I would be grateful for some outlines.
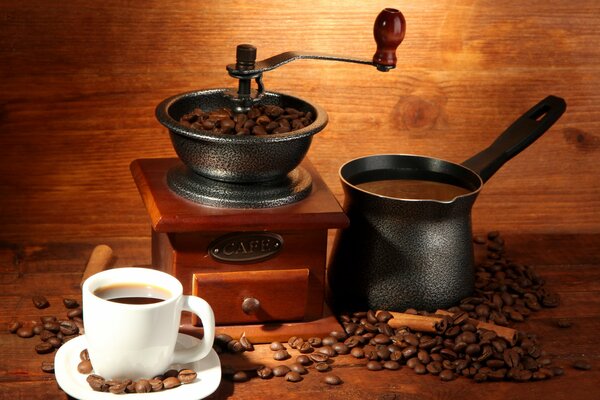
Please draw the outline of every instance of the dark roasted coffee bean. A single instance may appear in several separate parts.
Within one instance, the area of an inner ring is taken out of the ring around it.
[[[39,335],[41,340],[45,342],[52,337],[54,337],[57,335],[54,333],[44,329]]]
[[[439,373],[439,376],[442,381],[451,381],[457,378],[457,376],[452,370],[448,369],[445,369]]]
[[[181,369],[183,370],[178,371],[177,377],[182,384],[187,384],[192,382],[195,381],[197,377],[197,373],[193,370],[189,369]]]
[[[300,363],[298,363],[296,362],[289,365],[290,370],[294,371],[302,375],[307,373],[308,372],[306,368]]]
[[[441,362],[437,361],[433,361],[426,365],[426,368],[429,373],[433,375],[438,375],[443,369]]]
[[[34,335],[40,335],[43,330],[44,332],[44,329],[42,325],[36,325],[32,328]]]
[[[140,379],[139,381],[135,382],[134,387],[135,393],[147,393],[151,392],[152,388],[152,387],[147,379]]]
[[[338,342],[339,341],[335,338],[331,336],[328,336],[322,339],[322,345],[325,346],[332,346],[333,344]]]
[[[320,372],[325,372],[330,370],[331,369],[329,365],[325,362],[320,362],[315,364],[315,369]]]
[[[564,369],[560,367],[553,367],[552,370],[553,376],[562,376],[564,373]]]
[[[21,328],[23,324],[21,322],[17,321],[14,321],[9,324],[9,332],[14,334],[15,333]]]
[[[67,316],[69,319],[80,318],[83,316],[83,309],[80,307],[78,307],[71,310],[67,313]]]
[[[321,347],[315,350],[317,351],[315,352],[327,355],[329,357],[335,357],[337,354],[334,349],[331,346],[325,345]]]
[[[177,387],[181,385],[181,383],[179,379],[175,377],[167,377],[163,382],[163,388],[166,389],[171,389]]]
[[[571,321],[565,318],[562,318],[557,320],[557,326],[561,328],[570,328],[572,325]]]
[[[41,342],[35,346],[35,351],[39,354],[47,354],[55,350],[53,346],[50,344],[46,342]]]
[[[16,334],[18,337],[25,338],[30,338],[34,336],[33,328],[32,327],[24,326],[17,329]]]
[[[349,353],[350,352],[350,348],[345,344],[340,342],[336,343],[332,346],[332,347],[335,352],[340,355],[345,355]]]
[[[311,352],[314,350],[312,346],[311,346],[309,342],[303,342],[298,349],[299,352],[303,354],[306,354]]]
[[[244,348],[239,340],[234,339],[230,341],[229,341],[227,345],[227,349],[232,353],[240,353],[244,351]]]
[[[417,357],[420,362],[426,365],[426,364],[430,363],[431,359],[429,354],[427,351],[423,350],[419,350],[417,354]]]
[[[560,303],[560,296],[556,293],[545,293],[542,298],[541,302],[544,307],[552,308],[557,307]]]
[[[294,341],[296,341],[298,338],[298,336],[291,336],[288,340],[288,342],[287,342],[290,347],[294,347],[292,345]]]
[[[163,390],[163,380],[157,377],[148,380],[148,382],[151,386],[152,390],[152,392],[157,392]]]
[[[236,371],[232,376],[232,380],[235,382],[245,382],[249,380],[250,378],[247,372],[245,371]]]
[[[286,351],[288,350],[277,350],[273,355],[273,359],[277,360],[278,361],[282,361],[287,359],[290,358],[290,354]]]
[[[54,333],[58,333],[60,330],[60,326],[59,322],[55,321],[51,322],[47,322],[43,324],[43,328],[49,331]]]
[[[278,342],[275,341],[270,344],[270,349],[273,351],[285,350],[285,346],[282,343]]]
[[[314,362],[317,363],[326,362],[329,358],[330,357],[325,354],[316,352],[309,354],[309,358]]]
[[[254,350],[254,346],[253,345],[248,338],[244,335],[242,335],[239,341],[242,347],[245,351],[252,351]]]
[[[391,343],[391,340],[389,336],[382,334],[377,334],[373,339],[373,341],[377,344],[387,344]],[[415,342],[411,343],[408,343],[414,346],[418,345],[418,339],[414,338],[416,339],[416,344]]]
[[[54,362],[50,361],[43,361],[41,364],[41,370],[46,373],[54,373]]]
[[[51,337],[45,342],[50,344],[55,348],[60,348],[63,343],[63,341],[57,337],[55,336],[53,337]]]
[[[417,357],[414,357],[407,360],[406,364],[409,368],[414,369],[416,365],[421,364]]]
[[[49,307],[49,302],[45,296],[41,295],[36,295],[32,297],[32,301],[35,307],[39,309],[43,309]]]
[[[71,309],[79,307],[79,304],[77,300],[70,298],[63,298],[63,303],[66,308]]]
[[[577,360],[572,364],[573,368],[580,370],[586,370],[586,371],[591,369],[591,364],[588,362],[584,360]]]
[[[396,362],[398,361],[393,361],[390,360],[386,361],[382,365],[384,369],[392,370],[396,370],[400,369],[400,363]]]
[[[285,376],[285,380],[291,382],[295,382],[293,383],[299,382],[303,380],[303,378],[298,372],[294,371],[289,371]]]
[[[282,377],[286,375],[287,373],[291,371],[291,370],[288,366],[284,365],[279,365],[274,368],[273,369],[273,375],[276,377]]]
[[[320,347],[322,344],[322,339],[318,337],[311,337],[306,341],[313,347]]]
[[[348,336],[345,332],[341,331],[333,331],[328,335],[334,338],[338,341],[344,341]]]
[[[273,370],[270,368],[266,366],[263,366],[256,370],[257,374],[257,376],[261,378],[262,379],[268,379],[272,377],[273,375]]]
[[[401,351],[404,359],[408,359],[411,358],[416,355],[418,351],[416,347],[411,345],[405,348]]]
[[[350,352],[352,356],[358,359],[364,358],[365,357],[365,353],[363,349],[359,347],[353,347]],[[401,353],[400,354],[401,356]]]
[[[108,389],[108,385],[106,385],[105,380],[104,378],[98,375],[95,374],[91,374],[87,376],[86,380],[91,388],[95,391],[99,391],[100,392],[105,391]]]
[[[312,362],[309,357],[303,354],[296,358],[296,362],[306,366],[306,365],[310,365]]]
[[[381,363],[377,361],[373,360],[367,362],[366,367],[369,371],[378,371],[383,369],[383,367]]]
[[[304,342],[304,340],[302,338],[298,337],[289,345],[294,349],[299,349],[302,345]]]
[[[377,321],[381,322],[386,323],[391,319],[393,318],[392,314],[390,312],[386,311],[381,311],[376,314]]]
[[[361,338],[358,336],[349,336],[344,342],[345,345],[349,348],[353,348],[361,344]]]
[[[323,382],[329,385],[340,385],[342,382],[341,378],[339,376],[331,374],[327,374],[323,379]]]
[[[481,383],[486,381],[487,380],[487,376],[485,373],[477,372],[473,377],[474,381],[478,383]]]
[[[69,336],[74,335],[79,333],[79,329],[77,325],[73,321],[69,320],[63,320],[65,321],[60,321],[59,324],[60,328],[59,328],[63,335]]]
[[[228,343],[234,339],[229,335],[224,333],[220,333],[215,335],[214,341],[219,343],[225,346],[227,346]]]

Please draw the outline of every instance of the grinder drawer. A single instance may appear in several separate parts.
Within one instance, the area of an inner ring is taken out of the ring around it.
[[[273,321],[289,321],[302,320],[306,313],[309,273],[309,269],[304,268],[297,269],[250,271],[197,273],[193,274],[193,294],[206,300],[214,310],[216,325],[239,324]]]

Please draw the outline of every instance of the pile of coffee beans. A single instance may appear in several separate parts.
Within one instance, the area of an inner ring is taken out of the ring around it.
[[[301,129],[311,124],[315,120],[311,111],[305,112],[290,107],[284,108],[274,105],[260,105],[252,107],[248,112],[234,114],[231,110],[223,108],[208,112],[204,112],[201,108],[197,108],[181,117],[179,122],[184,126],[199,130],[208,131],[215,133],[233,135],[264,135],[286,133]]]
[[[547,352],[542,349],[536,335],[518,331],[513,344],[493,331],[476,327],[478,321],[504,326],[513,326],[545,307],[557,307],[560,302],[559,295],[544,288],[544,280],[530,267],[505,258],[504,241],[498,232],[488,232],[487,237],[474,237],[475,244],[486,247],[486,258],[476,269],[476,289],[474,294],[448,310],[452,315],[438,315],[445,319],[444,329],[437,333],[416,332],[407,327],[392,328],[388,323],[393,316],[387,311],[376,312],[372,310],[343,314],[339,318],[344,331],[331,332],[327,337],[290,337],[287,343],[274,342],[270,344],[273,359],[283,364],[273,368],[263,366],[254,371],[228,371],[229,378],[237,382],[244,382],[255,376],[264,379],[282,377],[291,382],[300,382],[303,375],[313,369],[319,372],[328,372],[323,381],[331,386],[343,383],[339,377],[330,373],[336,356],[349,354],[356,359],[364,360],[364,366],[369,371],[398,370],[406,366],[419,375],[431,374],[443,381],[451,381],[461,376],[470,378],[477,382],[494,381],[512,381],[519,382],[543,380],[564,374],[563,368],[554,365]],[[590,364],[584,360],[577,360],[572,367],[581,370],[590,369]],[[557,326],[568,329],[571,325],[567,319],[557,320]],[[235,340],[227,336],[226,349],[235,348]],[[430,315],[434,313],[409,309],[405,313]],[[284,364],[294,356],[294,362]],[[217,344],[218,350],[224,346]]]
[[[45,354],[52,353],[66,342],[76,337],[84,332],[83,319],[83,311],[77,300],[69,298],[63,298],[63,304],[68,311],[65,318],[60,318],[54,315],[42,316],[39,321],[14,321],[9,324],[9,332],[16,334],[19,338],[28,339],[36,336],[41,340],[33,347],[38,354]],[[46,297],[41,295],[36,295],[31,298],[34,306],[39,309],[45,309],[51,306]],[[54,364],[50,361],[43,361],[41,367],[42,371],[49,373],[54,373]]]
[[[136,393],[146,393],[163,391],[175,388],[185,384],[193,383],[197,377],[196,371],[189,369],[184,369],[178,370],[172,369],[167,371],[163,374],[149,379],[140,379],[136,380],[128,379],[109,380],[93,373],[93,367],[91,363],[87,349],[84,349],[80,354],[81,361],[78,366],[78,371],[83,374],[89,374],[86,379],[92,390],[99,392],[107,392],[115,394]]]

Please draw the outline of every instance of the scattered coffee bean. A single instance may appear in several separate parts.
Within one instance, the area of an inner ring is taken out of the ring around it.
[[[16,332],[16,334],[18,337],[25,338],[30,338],[34,336],[33,328],[25,326],[21,326],[23,327],[18,328]]]
[[[41,370],[46,373],[54,373],[54,362],[50,361],[43,361],[41,364]]]
[[[275,352],[274,351],[273,358],[274,360],[281,361],[286,360],[286,359],[290,358],[290,354],[286,351],[288,350],[279,350]]]
[[[572,325],[571,321],[567,319],[563,318],[557,320],[557,326],[561,328],[570,328]]]
[[[396,362],[398,361],[393,361],[389,360],[383,363],[383,368],[389,370],[397,370],[401,368],[400,363]]]
[[[272,372],[275,377],[282,377],[286,375],[287,373],[291,371],[291,370],[288,366],[284,365],[279,365],[275,367],[274,367]]]
[[[22,327],[22,323],[18,321],[14,321],[9,324],[9,332],[14,334],[15,333]]]
[[[586,370],[586,371],[591,369],[591,364],[588,362],[584,360],[577,360],[572,364],[573,368],[580,370]]]
[[[46,354],[50,353],[56,349],[50,344],[46,342],[41,342],[35,346],[35,351],[39,354]]]
[[[328,385],[340,385],[342,382],[341,378],[339,376],[331,374],[326,374],[322,381]]]
[[[314,362],[317,363],[326,362],[329,358],[329,356],[325,354],[316,352],[315,353],[311,353],[308,357]]]
[[[83,310],[81,307],[77,307],[77,308],[72,309],[67,313],[67,317],[70,319],[81,318],[83,315]]]
[[[296,358],[296,362],[301,364],[302,365],[306,366],[312,364],[312,362],[309,357],[303,354],[301,355],[300,355]]]
[[[71,309],[79,307],[79,304],[77,300],[70,298],[63,298],[63,303],[66,308]]]
[[[307,370],[302,364],[298,363],[293,363],[289,365],[290,370],[294,371],[302,375],[306,374],[308,372]]]
[[[39,309],[43,309],[49,307],[49,302],[45,296],[41,295],[36,295],[32,297],[32,301],[35,307]]]
[[[325,372],[330,370],[332,368],[325,362],[319,362],[315,364],[315,369],[320,372]]]
[[[289,371],[285,376],[285,380],[291,382],[295,382],[293,383],[299,382],[303,380],[303,378],[300,373],[299,373],[295,371]]]
[[[275,341],[270,344],[270,349],[273,351],[285,350],[285,348],[283,344],[279,342]]]
[[[77,325],[73,321],[69,320],[59,321],[59,326],[60,332],[64,335],[69,336],[74,335],[79,333],[79,329]]]
[[[239,341],[242,347],[245,351],[252,351],[254,350],[254,346],[253,345],[248,338],[244,335],[242,335]]]
[[[262,379],[268,379],[272,377],[273,375],[273,371],[271,368],[264,366],[263,366],[256,370],[258,376]]]
[[[439,376],[442,381],[451,381],[457,378],[457,375],[450,369],[445,369],[441,372],[440,372]]]
[[[245,382],[249,380],[250,378],[247,372],[245,371],[238,371],[233,374],[232,379],[235,382]]]
[[[370,371],[379,371],[383,369],[383,367],[381,363],[377,361],[372,360],[368,362],[367,361],[366,368]]]

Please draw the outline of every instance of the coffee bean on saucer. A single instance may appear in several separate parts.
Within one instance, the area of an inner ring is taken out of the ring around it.
[[[80,353],[80,360],[83,361],[90,360],[89,353],[87,349],[83,349]]]
[[[110,393],[117,394],[124,394],[127,388],[130,383],[130,381],[122,381],[109,386],[108,390]]]
[[[193,370],[189,369],[183,369],[178,372],[178,373],[177,377],[182,384],[185,384],[193,382],[196,378],[197,377],[197,373]]]
[[[152,391],[152,387],[147,379],[141,379],[136,382],[135,381],[134,387],[135,393],[148,393]]]
[[[93,369],[92,365],[90,360],[85,360],[83,361],[82,361],[78,364],[77,369],[81,374],[89,374]]]
[[[86,380],[91,388],[95,391],[103,392],[108,390],[108,384],[107,386],[105,382],[106,382],[104,378],[98,375],[95,374],[91,374],[87,376]]]
[[[154,392],[157,392],[163,390],[163,383],[162,379],[157,378],[153,378],[147,381],[150,385],[152,390],[150,391]]]
[[[49,307],[49,302],[45,296],[41,295],[36,295],[32,297],[32,301],[35,307],[39,309],[43,309]]]
[[[171,389],[180,386],[181,384],[180,380],[176,377],[167,377],[163,382],[163,388],[166,389]]]

